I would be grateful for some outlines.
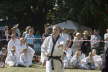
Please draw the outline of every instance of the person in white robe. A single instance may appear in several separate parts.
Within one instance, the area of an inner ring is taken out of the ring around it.
[[[101,69],[102,63],[102,57],[96,54],[96,49],[93,49],[92,52],[93,57],[96,69]]]
[[[54,26],[53,28],[53,32],[52,35],[46,38],[43,43],[42,46],[43,51],[47,57],[48,58],[46,62],[46,72],[52,72],[54,70],[54,72],[63,72],[63,66],[62,59],[64,51],[64,48],[66,43],[64,41],[66,40],[62,39],[64,38],[60,36],[60,28],[58,26]],[[55,46],[54,44],[55,41]],[[53,68],[54,66],[54,69]]]
[[[70,61],[70,66],[71,64],[72,68],[80,68],[81,66],[81,60],[86,57],[85,56],[82,52],[81,54],[81,50],[79,48],[75,53],[73,57],[72,57]]]
[[[72,54],[74,55],[77,50],[80,49],[81,49],[82,40],[81,42],[82,38],[81,37],[81,33],[77,32],[75,36],[74,36],[72,48]]]
[[[68,60],[69,62],[72,57],[72,50],[73,49],[69,48],[65,50],[66,56]]]
[[[17,66],[18,65],[18,61],[16,52],[14,51],[16,51],[16,47],[14,45],[10,51],[10,54],[7,55],[5,62],[6,65],[11,66]]]
[[[8,53],[6,54],[9,55],[11,54],[11,50],[14,46],[16,49],[15,50],[15,54],[17,54],[17,58],[19,62],[20,52],[20,40],[16,38],[16,35],[14,34],[11,35],[11,39],[8,43],[7,50]]]
[[[26,40],[23,38],[20,39],[21,43],[21,47],[22,51],[21,50],[20,58],[19,65],[23,66],[28,67],[32,65],[32,60],[35,52],[30,46],[26,45]]]
[[[70,65],[70,61],[72,57],[72,55],[69,59],[67,56],[65,52],[64,53],[63,64],[65,69],[72,68],[71,63]]]
[[[85,58],[81,60],[81,68],[83,69],[92,70],[96,69],[96,68],[93,56],[92,52],[90,52],[88,56]]]

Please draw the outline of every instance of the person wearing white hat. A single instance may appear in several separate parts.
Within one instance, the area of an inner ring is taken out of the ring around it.
[[[83,40],[81,38],[81,33],[77,32],[75,36],[74,36],[72,48],[72,55],[74,55],[77,50],[80,49],[81,49],[81,44],[83,43],[79,40]]]

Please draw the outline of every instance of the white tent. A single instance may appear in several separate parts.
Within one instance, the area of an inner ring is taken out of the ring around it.
[[[55,24],[61,27],[62,28],[72,30],[90,30],[92,28],[85,27],[87,26],[79,25],[76,23],[70,20],[68,20],[66,21],[61,23]],[[50,28],[54,25],[50,26],[48,27]]]
[[[78,30],[78,24],[69,20],[65,21],[67,22],[58,23],[57,25],[61,27],[62,28],[67,29]]]

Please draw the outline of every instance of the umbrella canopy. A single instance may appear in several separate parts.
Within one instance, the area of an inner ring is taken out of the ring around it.
[[[67,29],[78,30],[78,26],[77,23],[73,22],[69,20],[65,21],[67,22],[57,23],[59,24],[56,24],[62,28]]]

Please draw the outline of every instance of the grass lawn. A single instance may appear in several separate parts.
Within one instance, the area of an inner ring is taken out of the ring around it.
[[[12,67],[0,68],[0,72],[45,72],[45,68],[40,65],[36,65],[38,66],[29,67],[31,68],[18,67]],[[87,70],[73,69],[65,69],[65,71],[63,72],[100,72],[102,71],[91,70]]]

